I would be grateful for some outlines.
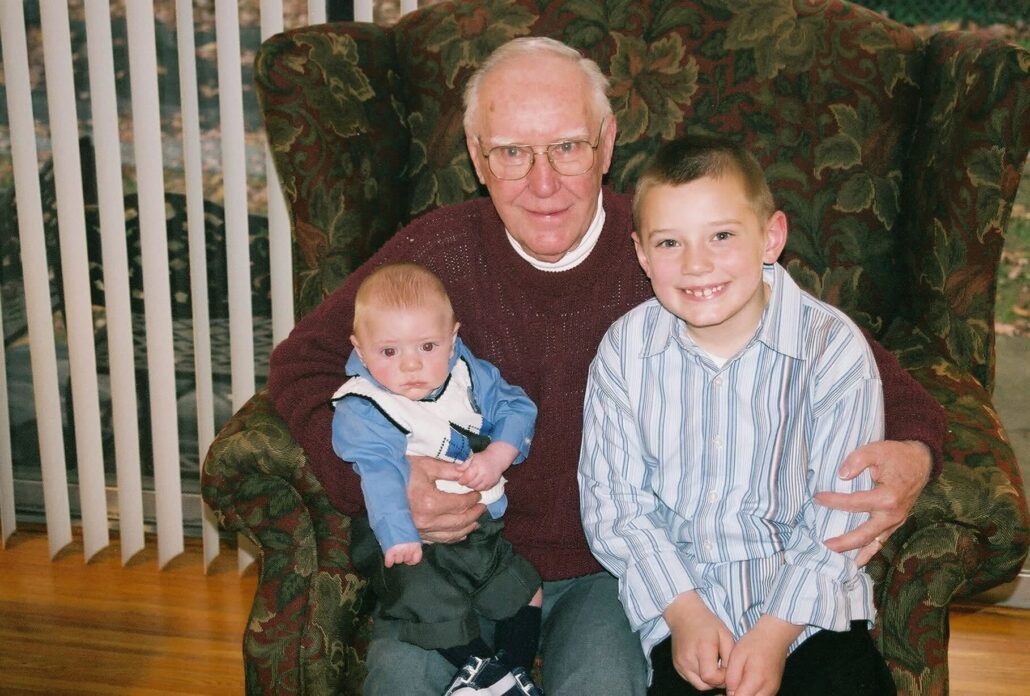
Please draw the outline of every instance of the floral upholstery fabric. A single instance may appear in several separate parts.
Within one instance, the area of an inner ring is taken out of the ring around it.
[[[902,694],[947,693],[948,603],[1011,579],[1024,561],[1030,536],[1018,465],[991,401],[994,373],[993,303],[1004,231],[1030,141],[1030,52],[972,32],[945,32],[924,41],[904,27],[842,0],[675,0],[637,3],[620,0],[472,0],[434,5],[411,14],[390,30],[357,23],[297,29],[264,42],[254,70],[268,135],[294,228],[297,312],[306,313],[407,220],[431,209],[485,194],[477,182],[463,142],[461,92],[469,75],[497,45],[520,35],[551,35],[583,51],[612,76],[612,100],[620,132],[609,184],[626,191],[658,142],[687,131],[726,133],[751,147],[765,167],[778,203],[790,219],[790,236],[782,260],[797,281],[871,330],[946,408],[951,422],[942,476],[925,490],[908,520],[869,566],[876,584],[881,646]],[[203,473],[203,495],[227,528],[241,531],[261,545],[261,579],[244,642],[248,693],[359,693],[369,626],[363,583],[349,566],[348,519],[331,509],[298,447],[262,392],[231,420],[211,448]]]

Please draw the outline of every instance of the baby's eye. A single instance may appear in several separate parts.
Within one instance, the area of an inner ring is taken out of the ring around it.
[[[437,344],[432,342],[426,342],[421,345],[421,350],[424,352],[432,352],[437,346]]]
[[[381,352],[384,357],[390,358],[395,356],[397,352],[395,348],[390,347],[384,348]]]

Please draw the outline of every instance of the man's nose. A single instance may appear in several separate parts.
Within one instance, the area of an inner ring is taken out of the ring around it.
[[[540,197],[546,197],[553,194],[559,186],[558,176],[560,176],[553,168],[548,159],[546,152],[538,152],[533,155],[535,159],[527,176],[529,186],[534,194]]]

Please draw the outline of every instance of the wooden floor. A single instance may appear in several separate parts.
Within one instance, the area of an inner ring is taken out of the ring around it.
[[[54,561],[49,561],[46,539],[40,532],[17,532],[0,555],[0,694],[210,694],[227,695],[243,693],[241,638],[257,578],[253,568],[240,578],[233,553],[223,552],[207,575],[203,574],[200,547],[188,543],[187,552],[159,572],[153,549],[144,551],[122,569],[117,548],[106,549],[88,564],[83,564],[81,546],[73,543]],[[1030,610],[960,607],[953,610],[950,661],[953,696],[1022,696],[1030,694]]]

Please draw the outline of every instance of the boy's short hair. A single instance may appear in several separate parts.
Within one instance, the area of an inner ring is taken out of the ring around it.
[[[409,262],[388,263],[376,269],[360,283],[355,298],[353,325],[353,333],[358,333],[359,327],[369,314],[386,309],[421,309],[443,306],[453,322],[454,313],[444,284],[433,272],[419,264]]]
[[[633,200],[633,215],[634,225],[640,233],[640,211],[643,199],[651,188],[658,185],[678,186],[706,177],[720,177],[730,173],[737,174],[742,181],[746,195],[754,211],[761,221],[767,220],[776,210],[775,203],[761,166],[755,157],[743,146],[727,138],[703,135],[686,135],[661,145],[647,165],[638,181]]]

